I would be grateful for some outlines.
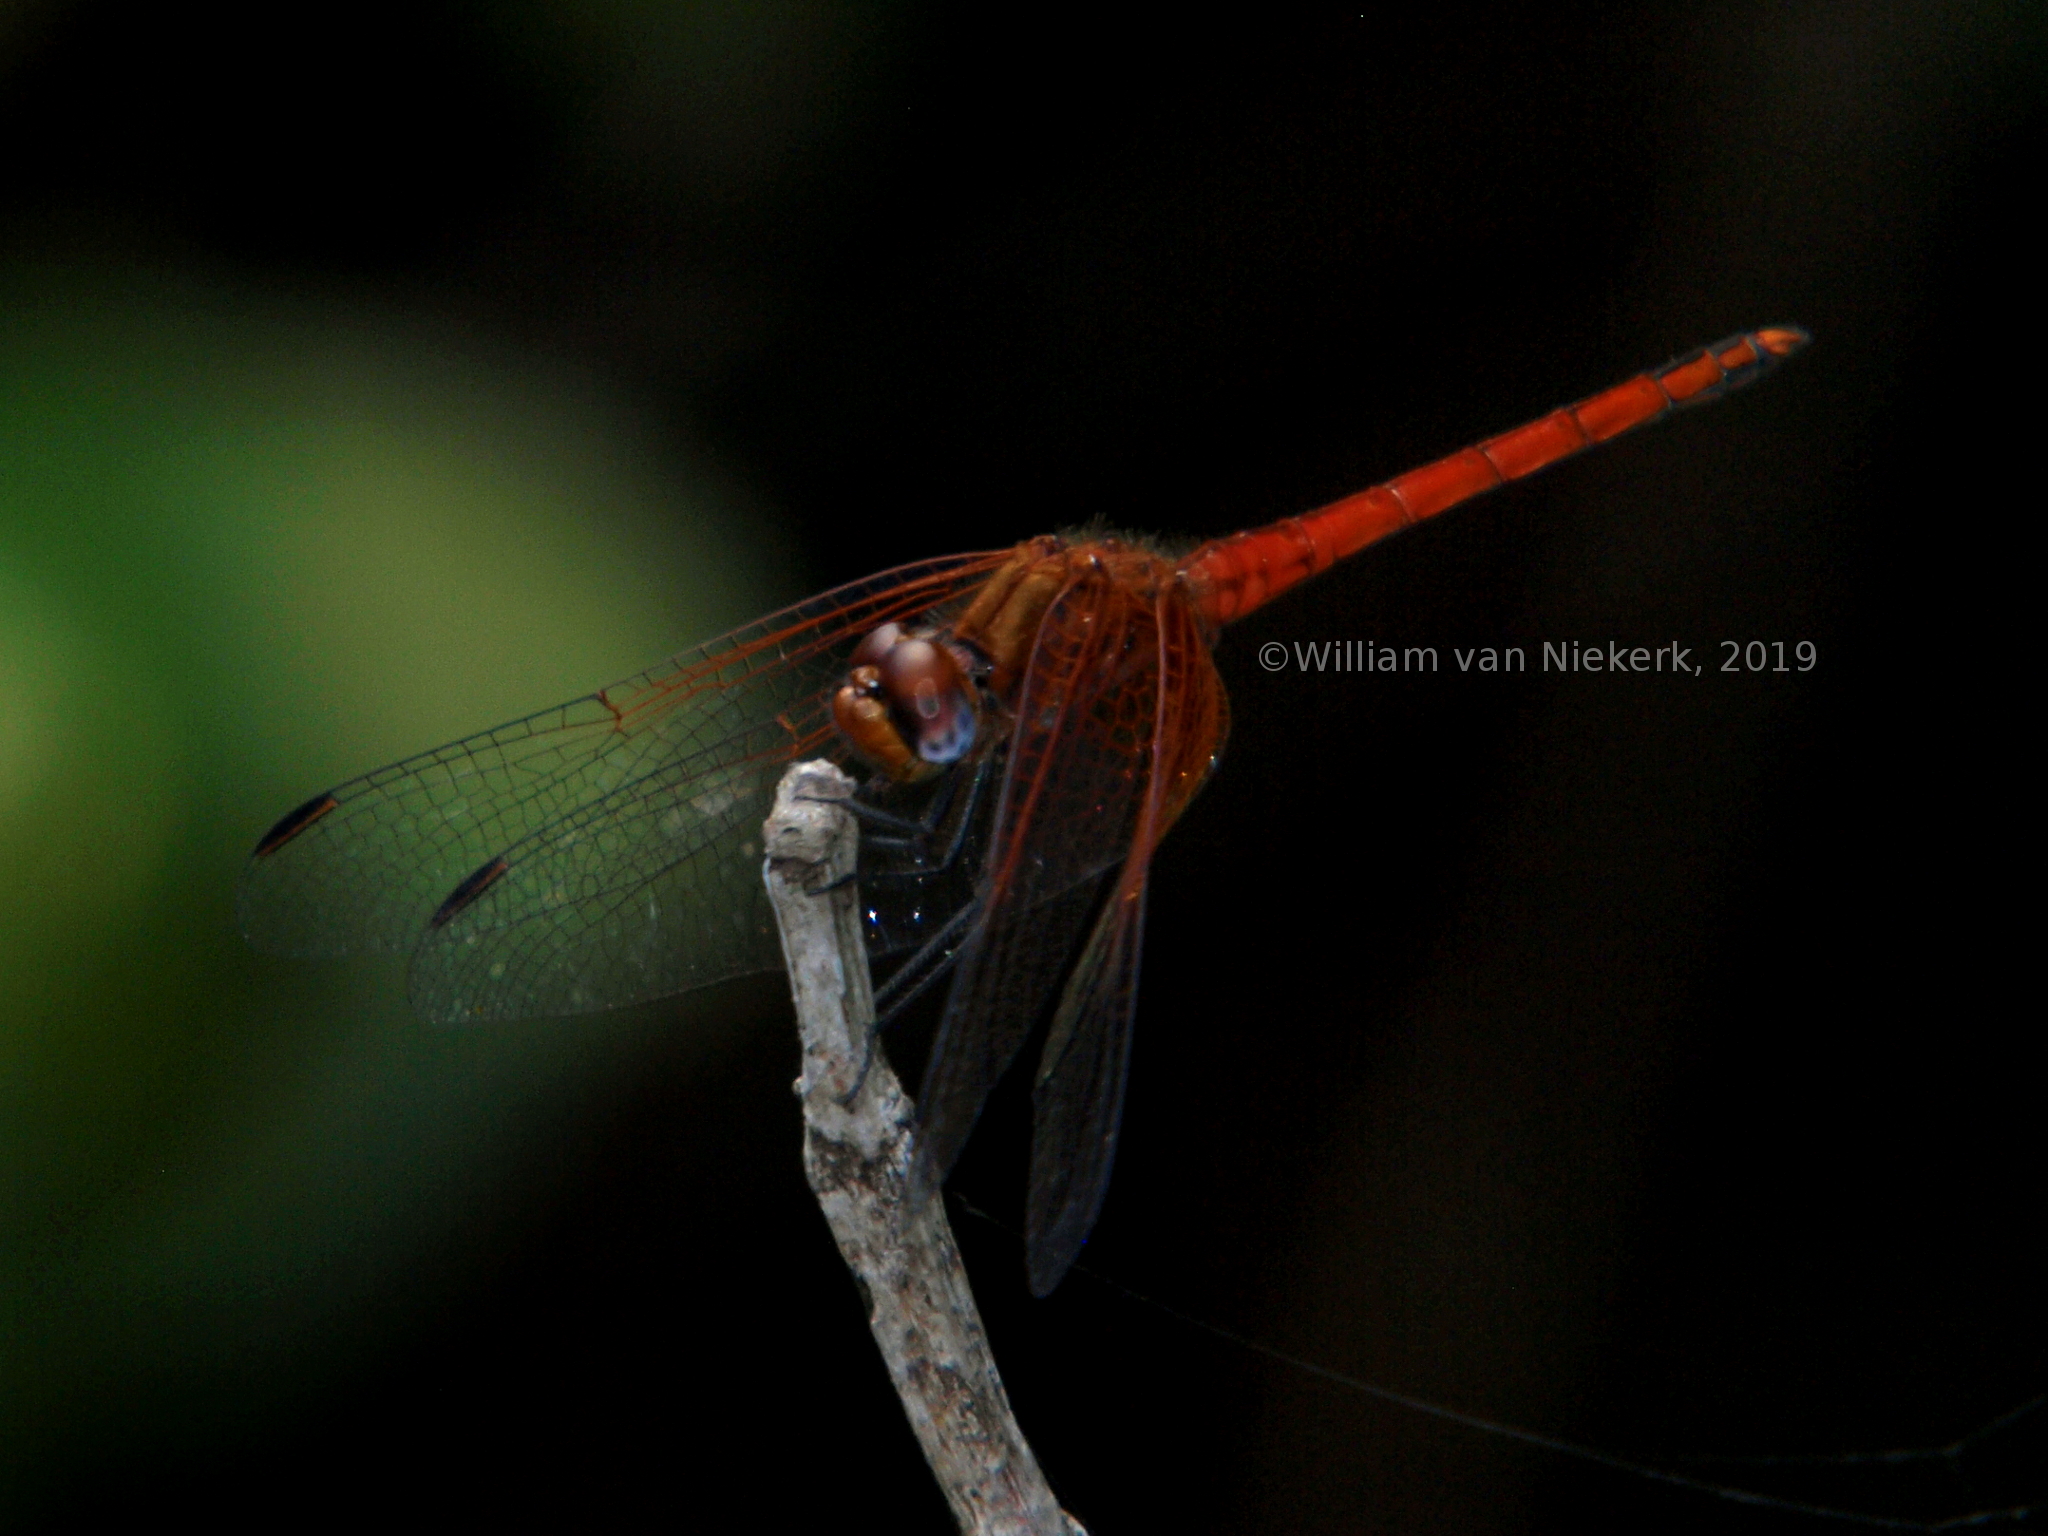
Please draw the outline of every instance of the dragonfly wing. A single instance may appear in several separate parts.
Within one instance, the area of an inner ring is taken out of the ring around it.
[[[1146,880],[1125,878],[1102,909],[1051,1025],[1034,1088],[1034,1126],[1026,1229],[1028,1278],[1033,1295],[1043,1297],[1055,1289],[1077,1256],[1100,1214],[1113,1164],[1130,1057],[1144,919]]]
[[[1159,841],[1211,772],[1228,728],[1226,695],[1194,616],[1186,604],[1168,602],[1158,612],[1153,728],[1146,758],[1148,773],[1122,872],[1069,976],[1042,1051],[1034,1084],[1034,1129],[1027,1217],[1027,1264],[1031,1289],[1042,1298],[1056,1287],[1078,1255],[1101,1211],[1114,1161],[1133,1036],[1150,862]]]
[[[1099,574],[1083,570],[1047,609],[1019,695],[1007,766],[982,878],[980,923],[963,946],[920,1092],[921,1155],[935,1183],[949,1172],[992,1090],[1056,994],[1098,901],[1103,876],[1120,867],[1129,852],[1157,707],[1157,617],[1152,604]]]
[[[779,778],[794,756],[842,755],[827,725],[790,733],[773,720],[651,771],[570,814],[490,860],[443,904],[414,953],[409,988],[414,1009],[430,1019],[450,1022],[573,1014],[657,998],[779,964],[779,945],[761,877],[761,831]],[[795,720],[825,713],[815,696]]]
[[[239,894],[239,917],[246,940],[262,951],[302,956],[410,950],[443,898],[496,851],[539,829],[601,787],[609,774],[626,775],[636,742],[618,736],[605,691],[387,766],[308,801],[266,833],[245,870]]]
[[[704,873],[714,861],[744,858],[743,816],[765,814],[760,782],[794,759],[834,744],[824,704],[849,646],[882,621],[909,621],[958,601],[1009,555],[1000,551],[949,557],[882,573],[766,618],[596,694],[386,767],[311,800],[278,823],[259,844],[242,881],[240,915],[245,936],[262,950],[304,955],[462,945],[481,950],[485,933],[557,914],[585,939],[599,911],[616,916],[627,894],[713,906],[705,924],[734,918],[715,907],[739,885]],[[729,958],[673,971],[693,986],[774,960],[773,951],[738,943]],[[528,984],[524,997],[552,1008],[573,989]],[[428,980],[422,997],[476,1001],[475,993]],[[608,972],[634,997],[648,996],[632,966]],[[514,1001],[516,981],[488,1016],[536,1009]],[[663,933],[687,943],[705,930],[674,921]],[[628,999],[585,988],[585,1008]],[[653,849],[633,847],[623,828],[652,836]]]

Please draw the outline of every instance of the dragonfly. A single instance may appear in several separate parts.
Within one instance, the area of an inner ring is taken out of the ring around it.
[[[875,995],[885,1021],[942,980],[947,987],[917,1101],[919,1159],[933,1189],[950,1173],[996,1084],[1038,1037],[1026,1219],[1027,1281],[1040,1297],[1057,1287],[1096,1223],[1110,1178],[1129,1068],[1149,874],[1159,844],[1216,768],[1230,726],[1226,690],[1211,654],[1223,628],[1376,541],[1573,455],[1755,380],[1809,341],[1803,329],[1783,325],[1741,333],[1325,507],[1175,553],[1150,540],[1089,531],[904,565],[815,596],[585,697],[380,768],[309,799],[274,823],[253,849],[238,896],[242,932],[256,948],[297,956],[407,951],[410,1003],[428,1019],[454,1022],[569,1015],[649,1001],[782,963],[761,876],[761,826],[787,765],[824,757],[854,775],[865,933],[872,961],[889,968]]]

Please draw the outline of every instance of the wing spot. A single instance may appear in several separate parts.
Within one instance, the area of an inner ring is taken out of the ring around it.
[[[322,794],[307,801],[279,820],[261,839],[254,851],[253,857],[261,858],[273,853],[339,806],[339,801],[331,794]]]
[[[464,879],[444,901],[429,920],[429,930],[437,930],[444,927],[454,918],[473,904],[509,870],[509,863],[501,857],[487,863]],[[470,935],[470,942],[474,943],[474,935]]]

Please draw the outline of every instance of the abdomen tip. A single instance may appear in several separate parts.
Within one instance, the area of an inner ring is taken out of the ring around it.
[[[1810,333],[1798,326],[1781,326],[1761,329],[1754,334],[1759,344],[1774,357],[1786,357],[1807,345],[1812,339]]]

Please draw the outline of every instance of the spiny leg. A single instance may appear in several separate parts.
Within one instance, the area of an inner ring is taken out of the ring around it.
[[[955,913],[915,951],[898,966],[874,994],[878,1021],[884,1026],[894,1021],[910,1003],[949,971],[980,911],[979,900],[968,903]]]
[[[926,851],[933,836],[945,826],[959,789],[960,775],[949,775],[920,819],[903,818],[856,801],[847,802],[849,810],[866,826],[871,824],[893,829],[880,835],[870,834],[863,837],[863,850],[906,854],[908,867],[867,870],[862,878],[877,883],[927,878],[951,872],[960,859],[994,771],[996,754],[989,752],[976,761],[968,778],[968,789],[943,850],[933,859]]]

